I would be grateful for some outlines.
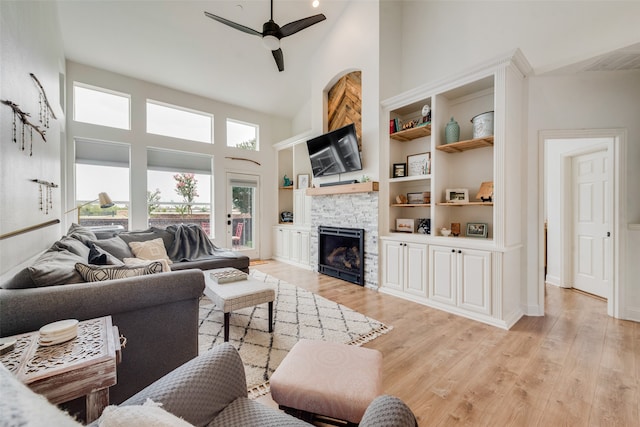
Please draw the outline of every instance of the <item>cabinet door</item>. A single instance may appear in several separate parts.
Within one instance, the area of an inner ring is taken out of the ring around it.
[[[404,248],[400,242],[388,241],[384,241],[382,250],[384,255],[383,258],[384,261],[382,265],[382,286],[400,291],[403,291],[403,279],[404,261],[403,252]]]
[[[462,249],[458,256],[459,270],[458,305],[463,308],[488,315],[491,314],[491,300],[490,296],[491,276],[491,253],[486,251]]]
[[[435,301],[446,303],[452,305],[456,305],[457,271],[457,251],[451,247],[429,246],[429,298]]]
[[[423,244],[408,243],[404,245],[405,268],[405,292],[418,296],[427,297],[427,285],[428,281],[427,274],[427,246]]]
[[[311,196],[306,196],[306,189],[302,189],[300,190],[294,190],[293,201],[294,199],[294,224],[301,226],[309,226],[311,222],[311,206],[312,200]]]
[[[306,265],[310,265],[310,233],[306,231],[290,230],[290,260],[294,262]]]
[[[289,251],[290,257],[289,255],[290,260],[296,262],[300,262],[301,243],[300,232],[296,230],[291,230],[289,234],[290,234],[290,244]]]
[[[300,263],[306,265],[311,265],[310,254],[310,233],[305,231],[300,231]]]
[[[289,237],[289,231],[283,227],[278,227],[274,229],[275,231],[275,236],[276,248],[275,253],[277,258],[288,259],[289,257],[289,244],[290,246]]]

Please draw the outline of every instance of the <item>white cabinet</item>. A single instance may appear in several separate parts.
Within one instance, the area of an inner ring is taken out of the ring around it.
[[[479,250],[439,246],[429,246],[429,298],[434,301],[458,307],[465,310],[487,315],[491,315],[491,252]]]
[[[520,50],[461,73],[447,80],[422,85],[381,102],[380,153],[381,168],[380,189],[381,292],[389,293],[490,324],[508,329],[522,316],[521,298],[522,268],[519,260],[524,246],[522,214],[525,184],[521,168],[526,138],[522,138],[526,123],[526,77],[532,70]],[[391,247],[391,241],[408,241],[428,248],[428,291],[422,299],[417,296],[423,290],[409,285],[404,274],[407,262],[404,247]],[[397,229],[398,219],[413,220],[414,224],[430,224],[430,234],[406,234]],[[487,112],[493,112],[492,132],[474,132],[471,118]],[[445,128],[453,116],[460,126],[458,142],[447,141]],[[438,231],[443,228],[459,229],[458,237],[445,237]],[[477,196],[482,186],[494,189],[491,199]]]
[[[274,258],[280,261],[308,268],[310,267],[310,233],[308,228],[292,226],[293,225],[280,225],[273,228],[274,235],[275,249]]]
[[[292,262],[308,266],[310,263],[310,235],[309,231],[303,230],[290,230],[290,254],[289,258]]]
[[[311,209],[312,197],[306,195],[306,189],[295,189],[293,197],[294,211],[294,224],[298,226],[302,226],[309,227],[311,224]]]
[[[288,227],[284,226],[273,227],[274,232],[275,250],[275,258],[280,259],[288,259],[290,252],[290,231]]]
[[[395,240],[385,240],[382,244],[383,249],[382,284],[383,288],[421,297],[426,297],[427,293],[427,245],[418,243],[407,242]]]

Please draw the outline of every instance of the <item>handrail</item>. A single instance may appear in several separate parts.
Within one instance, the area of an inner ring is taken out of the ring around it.
[[[15,231],[0,235],[0,240],[12,237],[32,231],[52,225],[60,223],[59,219],[49,221],[39,224],[23,228]]]

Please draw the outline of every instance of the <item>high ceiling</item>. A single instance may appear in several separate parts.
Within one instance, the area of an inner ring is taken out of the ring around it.
[[[315,48],[320,45],[347,4],[347,0],[321,0],[318,8],[311,7],[312,0],[274,0],[274,21],[282,26],[290,22],[320,13],[326,14],[327,20],[280,40],[284,56],[285,70],[279,73],[271,53],[264,47],[260,38],[236,30],[206,17],[204,10],[261,32],[263,23],[270,18],[270,2],[266,0],[218,0],[214,1],[170,0],[106,0],[92,1],[58,0],[59,16],[66,58],[70,60],[228,103],[292,119],[310,97],[311,82],[308,76],[313,65],[311,60]]]

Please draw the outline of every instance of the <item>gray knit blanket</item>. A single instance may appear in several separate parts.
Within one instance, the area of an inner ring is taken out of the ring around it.
[[[217,247],[210,239],[205,232],[199,225],[192,224],[169,225],[166,230],[174,234],[174,242],[168,250],[168,254],[169,258],[175,261],[191,261],[210,258],[213,256],[224,256],[225,250]]]

